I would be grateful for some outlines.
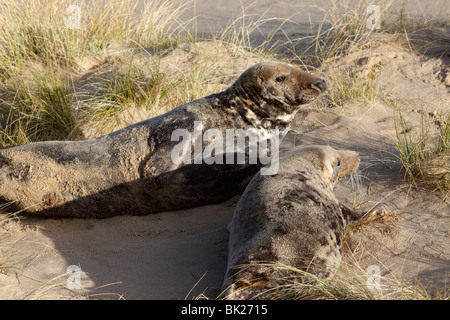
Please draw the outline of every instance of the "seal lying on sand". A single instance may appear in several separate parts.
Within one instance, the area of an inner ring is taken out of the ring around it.
[[[301,275],[286,268],[279,268],[275,266],[288,266],[303,270],[322,278],[330,278],[341,262],[342,241],[345,227],[363,216],[359,213],[354,211],[339,203],[333,193],[333,188],[339,177],[353,172],[358,168],[360,160],[356,152],[350,151],[339,151],[327,146],[298,147],[280,161],[278,174],[272,176],[256,174],[247,187],[239,201],[229,227],[229,241],[228,264],[223,287],[228,299],[245,299],[263,296],[268,289],[287,283],[294,278],[300,279]],[[377,214],[378,208],[368,213],[368,217]]]
[[[287,133],[290,123],[301,106],[312,101],[327,89],[325,81],[290,65],[276,62],[265,62],[254,66],[245,71],[233,85],[225,91],[182,105],[163,115],[136,124],[102,137],[83,141],[59,141],[34,143],[0,151],[0,202],[14,204],[13,209],[44,216],[103,217],[118,215],[139,215],[221,202],[242,191],[253,175],[258,171],[260,164],[249,163],[239,164],[219,163],[209,164],[194,158],[209,146],[200,144],[200,150],[195,150],[199,140],[177,143],[172,136],[177,129],[203,133],[210,128],[222,133],[231,129],[252,130],[261,135],[278,129],[280,139]],[[174,148],[181,156],[174,160]]]

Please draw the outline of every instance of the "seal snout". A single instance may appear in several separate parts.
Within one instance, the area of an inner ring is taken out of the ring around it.
[[[318,79],[320,80],[311,85],[311,89],[312,88],[316,90],[320,93],[322,93],[326,91],[328,87],[327,86],[326,81],[322,79]]]

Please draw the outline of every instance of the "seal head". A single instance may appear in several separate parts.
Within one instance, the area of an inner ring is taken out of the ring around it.
[[[289,64],[278,62],[268,61],[253,66],[247,70],[242,74],[231,88],[235,93],[255,115],[258,119],[283,120],[287,122],[291,120],[302,105],[310,103],[327,90],[327,84],[324,80],[312,74],[303,71]]]

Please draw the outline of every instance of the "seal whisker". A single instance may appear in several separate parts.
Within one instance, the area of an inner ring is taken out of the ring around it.
[[[353,192],[354,191],[358,191],[362,183],[362,175],[360,170],[359,167],[356,171],[351,174],[350,174],[349,178],[351,182]]]

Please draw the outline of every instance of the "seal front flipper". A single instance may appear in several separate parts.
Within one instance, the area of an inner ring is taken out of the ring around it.
[[[358,220],[361,218],[362,218],[363,214],[347,207],[344,204],[340,203],[340,207],[344,218],[346,220],[347,224],[349,224]]]
[[[365,222],[378,220],[382,220],[388,216],[393,215],[391,211],[386,204],[382,203],[377,205],[370,210],[364,213],[361,213],[349,208],[342,204],[340,206],[342,213],[348,224],[357,221],[365,221]]]
[[[364,215],[360,218],[366,221],[384,220],[383,219],[388,216],[393,215],[392,211],[389,208],[385,203],[380,203],[367,212],[363,214]]]
[[[146,186],[148,194],[157,202],[158,207],[162,210],[172,210],[218,203],[222,202],[243,191],[250,180],[260,167],[253,165],[244,165],[208,164],[204,163],[198,164],[189,164],[170,171],[148,176],[145,179]]]
[[[144,158],[142,162],[139,167],[139,173],[140,177],[150,189],[158,189],[164,185],[164,181],[170,179],[175,174],[175,170],[179,168],[183,164],[176,164],[171,161],[170,157],[161,157],[161,153],[162,154],[170,155],[170,151],[175,145],[175,143],[165,143],[154,150],[151,154]]]

